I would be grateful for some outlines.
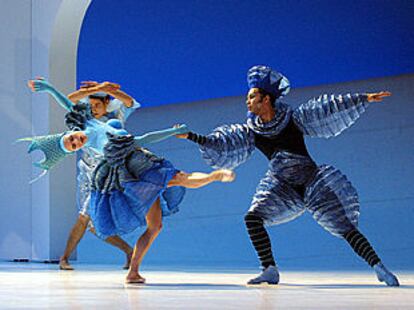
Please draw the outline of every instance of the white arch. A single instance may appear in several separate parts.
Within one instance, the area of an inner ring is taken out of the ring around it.
[[[47,188],[41,191],[40,195],[46,195],[47,199],[39,196],[40,202],[48,206],[38,206],[42,208],[47,207],[47,215],[43,214],[36,218],[37,213],[33,211],[32,222],[33,229],[32,238],[32,260],[56,260],[63,252],[69,232],[73,224],[76,214],[76,174],[75,155],[63,161],[49,173],[49,179],[46,183]],[[65,93],[69,93],[75,89],[76,85],[77,52],[80,33],[83,21],[91,0],[61,0],[53,25],[48,52],[48,76],[55,87]],[[63,120],[63,110],[54,102],[49,103],[49,132],[60,132],[66,130]],[[33,205],[36,205],[36,193],[35,184],[32,190],[32,197]],[[42,222],[49,225],[40,231],[38,225]],[[46,222],[43,218],[48,217]],[[47,238],[48,244],[44,243]]]

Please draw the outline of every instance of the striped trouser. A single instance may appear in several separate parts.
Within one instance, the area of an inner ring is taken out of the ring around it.
[[[261,181],[253,198],[252,206],[246,216],[245,220],[250,238],[264,267],[275,263],[273,258],[269,236],[264,228],[264,224],[269,225],[287,222],[308,211],[317,222],[321,226],[335,236],[343,238],[349,243],[353,250],[371,266],[381,261],[368,241],[358,230],[359,205],[357,192],[343,174],[338,170],[330,166],[320,166],[313,182],[307,187],[303,198],[286,182],[268,173]]]
[[[245,217],[245,221],[249,236],[263,267],[266,268],[270,265],[276,266],[271,247],[271,242],[268,234],[264,227],[263,219],[252,212],[248,212]],[[354,228],[341,236],[347,241],[354,251],[372,267],[381,261],[375,251],[369,242],[365,237],[358,229]]]

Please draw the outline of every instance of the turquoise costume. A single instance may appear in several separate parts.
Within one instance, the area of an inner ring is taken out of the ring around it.
[[[178,211],[178,206],[184,196],[186,190],[182,187],[173,187],[167,188],[168,183],[179,171],[168,161],[153,154],[141,147],[147,144],[160,141],[174,135],[189,131],[184,124],[177,128],[171,128],[134,137],[125,130],[121,121],[116,119],[111,119],[105,122],[93,118],[89,105],[80,103],[75,105],[46,81],[37,79],[35,90],[49,92],[68,112],[65,117],[67,126],[74,131],[83,131],[88,138],[83,148],[89,152],[93,152],[93,160],[99,159],[98,165],[93,169],[93,174],[88,171],[82,175],[88,176],[87,183],[91,190],[91,194],[89,199],[89,187],[83,192],[83,202],[89,204],[89,214],[94,225],[97,235],[104,239],[110,236],[123,234],[131,232],[138,227],[146,224],[145,216],[155,201],[160,197],[162,215],[167,216]],[[62,139],[68,132],[62,134],[24,139],[32,141],[29,150],[40,149],[45,153],[45,159],[36,165],[47,171],[70,153],[63,146]]]
[[[103,123],[98,120],[91,118],[86,106],[80,107],[66,115],[67,123],[71,128],[85,128],[84,132],[87,136],[88,140],[85,146],[102,155],[102,159],[96,167],[91,178],[91,198],[89,206],[89,214],[99,237],[106,238],[113,235],[120,235],[134,231],[138,227],[146,224],[145,216],[155,201],[160,197],[162,215],[167,216],[177,212],[178,207],[184,196],[186,190],[182,187],[173,187],[167,188],[168,183],[179,171],[169,161],[158,157],[141,147],[147,144],[157,142],[176,134],[187,132],[186,126],[150,133],[136,137],[128,134],[122,127],[120,123],[113,120]],[[86,122],[75,122],[76,119],[86,120]]]

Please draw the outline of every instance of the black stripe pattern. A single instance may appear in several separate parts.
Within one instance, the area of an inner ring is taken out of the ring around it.
[[[188,135],[187,139],[188,139],[198,144],[203,145],[206,143],[206,137],[202,135],[199,135],[195,133],[191,132],[189,132]]]
[[[372,267],[381,261],[380,260],[375,251],[368,241],[365,236],[356,229],[354,229],[343,235],[345,239],[350,245],[355,252],[361,257]]]
[[[263,220],[252,212],[248,212],[245,217],[245,223],[252,243],[256,251],[259,258],[264,269],[271,265],[276,266],[273,256],[271,246],[271,242],[268,234],[264,227]]]

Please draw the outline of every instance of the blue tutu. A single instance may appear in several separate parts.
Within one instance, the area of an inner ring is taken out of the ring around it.
[[[163,217],[176,213],[186,191],[183,187],[167,187],[168,183],[179,171],[170,162],[136,146],[132,136],[117,136],[109,135],[109,141],[104,151],[105,157],[98,165],[93,173],[90,209],[90,215],[98,236],[102,238],[129,233],[141,226],[146,225],[146,215],[155,201],[160,198],[162,213]]]

